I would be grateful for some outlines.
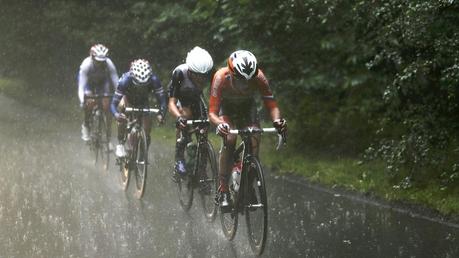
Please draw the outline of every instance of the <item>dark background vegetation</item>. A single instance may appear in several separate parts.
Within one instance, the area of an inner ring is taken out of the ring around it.
[[[120,73],[127,70],[130,60],[140,57],[150,59],[164,84],[168,82],[171,70],[182,62],[188,50],[197,45],[209,50],[217,66],[225,65],[226,57],[235,49],[246,49],[253,52],[270,80],[290,129],[289,152],[332,157],[361,157],[384,160],[388,175],[407,186],[434,179],[453,189],[459,179],[459,129],[459,6],[457,1],[379,0],[366,1],[348,0],[258,0],[202,0],[164,1],[78,0],[16,1],[0,0],[0,76],[26,80],[32,91],[38,90],[52,97],[63,97],[77,104],[75,76],[79,65],[93,43],[101,42],[110,48],[110,54]]]

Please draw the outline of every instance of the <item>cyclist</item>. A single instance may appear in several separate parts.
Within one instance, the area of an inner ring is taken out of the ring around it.
[[[227,142],[226,147],[222,147],[220,156],[219,179],[220,183],[218,200],[220,205],[223,209],[230,207],[231,203],[228,186],[228,180],[234,161],[232,155],[234,151],[237,137],[229,134],[229,129],[240,128],[251,126],[259,127],[259,119],[257,115],[257,107],[255,97],[260,94],[265,106],[268,110],[274,126],[281,133],[285,133],[287,129],[287,123],[281,116],[279,108],[271,90],[267,79],[262,71],[257,66],[257,61],[255,56],[251,52],[244,50],[239,50],[232,53],[227,60],[227,67],[222,68],[217,71],[212,80],[209,110],[209,118],[212,124],[217,126],[217,134],[227,138]],[[253,155],[258,155],[258,147],[259,137],[254,136]]]
[[[82,125],[82,138],[85,142],[90,140],[89,133],[89,124],[90,114],[92,109],[96,103],[94,100],[85,100],[85,96],[89,96],[95,94],[106,96],[102,100],[103,109],[106,113],[108,121],[108,125],[111,124],[109,111],[111,87],[116,87],[118,80],[118,76],[116,68],[112,61],[107,56],[109,49],[101,44],[96,44],[90,48],[89,55],[88,57],[84,59],[80,66],[79,72],[77,77],[78,81],[78,96],[80,101],[80,105],[84,111],[84,121]],[[108,132],[111,131],[109,126]]]
[[[111,111],[118,122],[118,140],[119,144],[116,146],[115,155],[118,157],[123,157],[127,155],[124,146],[126,137],[127,116],[123,113],[124,107],[130,107],[145,108],[149,107],[149,95],[154,93],[156,99],[160,106],[160,111],[156,117],[159,122],[163,124],[166,108],[166,95],[158,77],[154,74],[148,61],[143,59],[137,59],[131,62],[130,69],[128,72],[124,73],[120,79],[110,106]],[[150,143],[151,117],[149,116],[143,116],[143,125],[146,135],[148,147]]]
[[[186,171],[184,159],[184,151],[187,143],[189,142],[190,138],[185,129],[187,119],[207,119],[207,108],[202,96],[203,88],[210,83],[210,77],[213,66],[213,62],[212,58],[208,52],[197,46],[188,52],[185,63],[178,66],[173,70],[171,80],[168,86],[169,94],[169,99],[168,103],[169,111],[176,119],[176,138],[175,159],[174,180],[177,175],[185,175]]]

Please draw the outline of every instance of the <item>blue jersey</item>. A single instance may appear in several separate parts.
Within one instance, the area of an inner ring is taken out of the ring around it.
[[[135,84],[131,75],[129,71],[123,74],[118,83],[118,85],[112,100],[110,109],[113,114],[119,113],[117,109],[120,101],[124,95],[130,106],[137,107],[149,107],[149,98],[150,94],[155,94],[156,99],[160,106],[160,112],[164,117],[167,106],[166,105],[167,97],[163,88],[157,76],[153,74],[145,84],[139,85]]]

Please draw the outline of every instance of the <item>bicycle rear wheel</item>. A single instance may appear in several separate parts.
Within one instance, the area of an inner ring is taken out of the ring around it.
[[[248,173],[246,178],[249,183],[244,184],[245,202],[245,211],[249,242],[252,249],[257,256],[263,253],[267,237],[268,215],[268,209],[266,191],[263,170],[257,157],[252,157],[252,158],[248,167],[243,173]]]
[[[191,208],[194,194],[193,190],[195,182],[194,183],[196,164],[196,160],[197,162],[196,155],[196,145],[193,141],[187,144],[185,150],[185,154],[184,154],[186,170],[187,171],[186,175],[178,177],[177,182],[178,191],[179,199],[180,204],[185,211],[187,211]]]
[[[135,162],[134,167],[136,183],[136,194],[135,194],[138,199],[142,198],[145,190],[146,184],[147,173],[148,159],[148,153],[146,137],[145,132],[143,128],[138,132],[137,139],[137,143],[135,146]]]
[[[209,222],[214,221],[216,216],[217,210],[217,206],[214,200],[218,186],[218,179],[217,166],[215,154],[213,147],[210,142],[206,142],[204,146],[201,146],[198,155],[197,175],[199,178],[199,184],[200,188],[199,191],[201,199],[201,203],[204,211],[205,216]]]

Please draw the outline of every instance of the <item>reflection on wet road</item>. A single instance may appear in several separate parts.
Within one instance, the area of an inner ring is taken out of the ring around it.
[[[15,102],[0,96],[0,171],[0,257],[253,257],[247,241],[244,219],[240,220],[241,226],[234,241],[228,242],[223,236],[218,219],[213,223],[207,223],[197,201],[188,214],[182,211],[178,203],[174,185],[169,175],[173,153],[172,146],[155,146],[154,135],[151,154],[156,163],[150,168],[145,197],[140,201],[134,198],[132,192],[121,191],[114,166],[107,174],[94,165],[87,148],[79,138],[79,117],[63,117],[29,107],[24,107]],[[423,219],[410,217],[392,210],[356,201],[312,188],[297,180],[269,175],[267,181],[269,200],[269,231],[267,247],[264,256],[269,257],[459,257],[459,229]]]

